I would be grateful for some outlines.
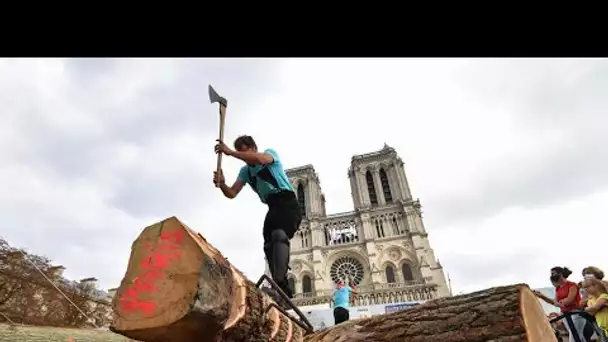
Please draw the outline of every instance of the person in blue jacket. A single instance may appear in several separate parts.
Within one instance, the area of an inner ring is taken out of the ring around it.
[[[342,323],[349,320],[349,307],[351,294],[357,294],[353,287],[346,285],[340,280],[337,284],[337,288],[333,295],[334,311],[333,310],[335,325]]]

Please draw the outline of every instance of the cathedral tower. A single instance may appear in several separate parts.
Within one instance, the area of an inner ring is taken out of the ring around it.
[[[297,193],[298,200],[305,216],[299,230],[291,241],[291,271],[289,275],[290,284],[294,290],[297,305],[328,303],[337,281],[354,282],[360,293],[355,304],[363,305],[425,300],[450,295],[442,267],[436,259],[422,220],[420,201],[413,199],[404,169],[404,164],[394,149],[385,144],[383,149],[371,153],[353,156],[348,171],[354,208],[352,212],[327,215],[319,178],[311,165],[290,169],[287,173]]]

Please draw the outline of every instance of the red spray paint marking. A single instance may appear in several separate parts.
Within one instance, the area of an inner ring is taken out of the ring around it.
[[[123,312],[131,312],[135,310],[143,311],[147,315],[153,314],[157,308],[157,303],[153,301],[139,301],[139,294],[144,291],[151,292],[155,292],[159,289],[155,284],[156,281],[163,278],[163,270],[171,266],[171,262],[181,257],[180,245],[183,239],[183,231],[177,231],[172,233],[166,232],[161,233],[160,238],[160,243],[155,247],[155,252],[145,255],[140,264],[141,268],[147,270],[144,274],[136,278],[131,286],[127,288],[120,299]],[[147,243],[143,246],[148,252],[152,250],[151,244]]]

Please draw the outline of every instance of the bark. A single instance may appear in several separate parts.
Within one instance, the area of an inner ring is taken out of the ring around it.
[[[339,342],[384,342],[393,341],[428,342],[485,341],[500,342],[515,341],[544,342],[556,341],[551,327],[536,297],[525,284],[494,288],[470,294],[434,300],[404,311],[348,322],[305,336],[301,328],[274,308],[268,309],[273,300],[248,280],[201,236],[173,217],[144,229],[133,245],[126,273],[113,302],[115,316],[110,330],[130,338],[147,342]]]
[[[520,285],[493,288],[470,294],[439,299],[399,312],[344,323],[305,337],[304,342],[340,342],[344,341],[355,342],[386,342],[390,341],[427,342],[433,341],[450,342],[462,341],[473,342],[479,341],[506,342],[514,341],[547,342],[557,341],[550,325],[537,299],[527,285]]]
[[[114,318],[110,329],[114,332],[136,340],[148,342],[212,342],[302,341],[303,335],[302,329],[274,308],[267,310],[272,301],[270,297],[248,280],[199,234],[187,227],[174,216],[146,228],[133,244],[127,271],[113,300]]]

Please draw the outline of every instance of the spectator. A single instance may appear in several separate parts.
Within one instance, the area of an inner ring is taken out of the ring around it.
[[[340,280],[337,284],[337,288],[333,295],[334,309],[334,315],[335,325],[342,323],[349,320],[349,309],[350,299],[351,293],[356,295],[357,293],[349,286],[343,284]]]
[[[556,294],[555,299],[551,300],[545,296],[539,296],[540,298],[553,305],[560,307],[562,313],[567,313],[580,310],[581,297],[579,288],[577,284],[566,279],[573,273],[567,267],[552,267],[551,272],[550,281],[556,286]],[[585,341],[584,330],[586,320],[582,317],[578,315],[572,315],[572,326],[567,320],[565,325],[569,333],[569,342],[575,342],[574,334],[578,335],[580,341]]]
[[[594,315],[597,324],[604,334],[603,339],[608,338],[608,288],[603,281],[591,277],[584,280],[583,284],[586,291],[589,295],[588,305],[584,310],[588,313]]]
[[[601,280],[604,278],[604,274],[602,270],[596,267],[592,266],[588,266],[582,270],[582,274],[585,279],[592,277],[596,279]]]
[[[599,280],[603,280],[604,276],[604,274],[602,270],[596,267],[592,266],[588,266],[582,270],[582,274],[584,279],[594,278],[595,279]],[[582,290],[581,307],[584,308],[587,306],[587,302],[589,298],[589,297],[586,291],[581,286]]]

